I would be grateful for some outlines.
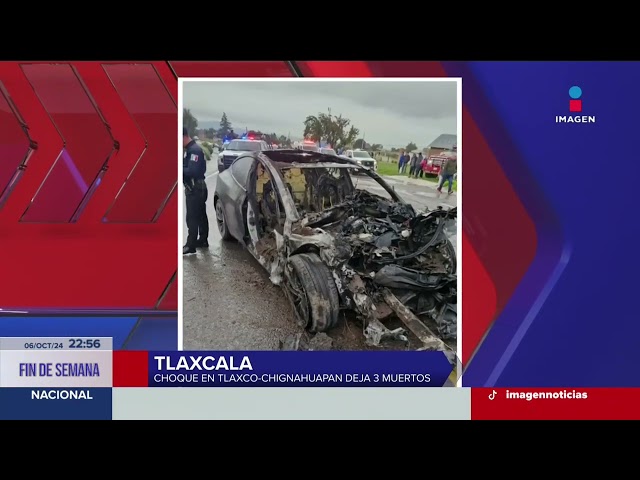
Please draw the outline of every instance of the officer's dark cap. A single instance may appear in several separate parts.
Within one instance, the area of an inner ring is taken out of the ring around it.
[[[183,127],[183,136],[187,136],[189,135],[187,127]]]

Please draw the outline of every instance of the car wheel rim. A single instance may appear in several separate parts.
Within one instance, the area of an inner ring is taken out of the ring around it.
[[[224,234],[225,228],[224,219],[222,209],[220,202],[218,202],[216,206],[216,216],[218,227],[220,234]]]
[[[296,323],[300,326],[304,328],[308,327],[310,317],[309,304],[307,296],[296,273],[289,267],[286,273],[285,291],[294,309]]]

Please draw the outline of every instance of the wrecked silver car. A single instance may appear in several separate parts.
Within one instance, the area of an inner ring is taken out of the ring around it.
[[[219,175],[213,200],[220,234],[224,240],[236,240],[242,243],[269,273],[272,282],[281,286],[292,305],[296,321],[310,332],[324,332],[338,325],[341,310],[353,311],[362,322],[365,338],[370,345],[379,345],[388,338],[408,342],[408,329],[420,341],[424,350],[455,351],[457,335],[457,283],[455,250],[447,235],[456,222],[456,209],[440,209],[425,213],[417,213],[412,206],[404,202],[380,176],[350,160],[320,153],[295,150],[275,150],[243,154],[226,170]],[[389,195],[389,199],[354,187],[350,173],[354,171],[372,177]]]

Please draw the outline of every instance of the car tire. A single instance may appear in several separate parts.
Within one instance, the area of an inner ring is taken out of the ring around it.
[[[232,236],[229,232],[221,201],[216,198],[214,202],[215,211],[216,215],[216,221],[218,228],[220,234],[223,241],[228,241],[232,240]]]
[[[285,293],[292,305],[297,323],[312,333],[324,332],[336,326],[339,318],[339,294],[334,280],[329,269],[315,253],[305,253],[291,256],[286,266],[284,287]]]

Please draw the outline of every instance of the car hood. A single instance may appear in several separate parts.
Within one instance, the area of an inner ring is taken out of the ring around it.
[[[455,232],[455,226],[457,211],[456,207],[447,210],[439,209],[425,213],[416,212],[410,204],[395,201],[364,190],[355,190],[353,194],[347,197],[344,202],[317,213],[305,214],[300,221],[293,225],[292,232],[311,237],[315,234],[320,234],[325,241],[331,238],[330,243],[347,244],[353,249],[367,251],[370,258],[361,265],[371,263],[370,268],[375,270],[375,264],[380,266],[394,263],[401,264],[405,256],[416,258],[424,253],[413,256],[419,245],[425,245],[433,239],[435,231],[440,224],[445,222],[432,245],[444,240],[444,233]],[[443,273],[454,273],[455,265],[440,265]],[[440,270],[434,265],[430,265],[429,271]],[[407,267],[419,266],[409,261]],[[349,257],[358,252],[351,251]]]

